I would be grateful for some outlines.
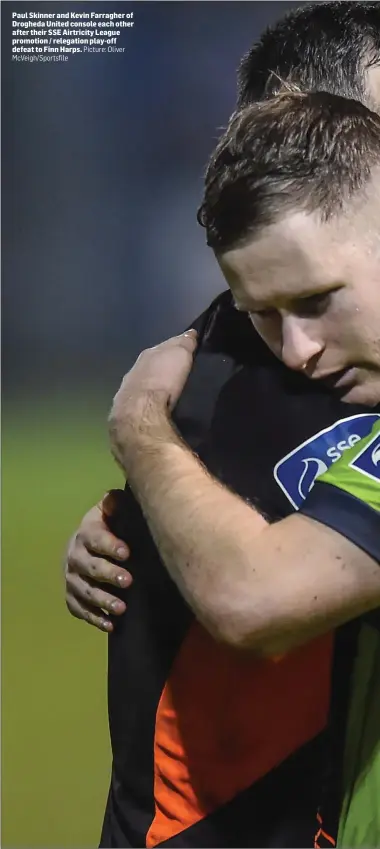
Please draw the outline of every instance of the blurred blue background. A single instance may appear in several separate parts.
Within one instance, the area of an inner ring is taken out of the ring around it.
[[[141,349],[183,330],[225,285],[196,220],[205,164],[219,133],[234,108],[237,64],[263,29],[299,2],[157,2],[37,3],[2,3],[3,319],[3,784],[3,847],[61,847],[96,846],[108,783],[110,760],[106,712],[106,637],[71,619],[65,611],[60,567],[65,544],[85,511],[111,486],[122,484],[108,455],[105,423],[108,407],[121,379]],[[134,29],[124,31],[117,44],[126,48],[124,53],[71,56],[67,62],[33,63],[11,62],[11,11],[68,11],[134,11]]]

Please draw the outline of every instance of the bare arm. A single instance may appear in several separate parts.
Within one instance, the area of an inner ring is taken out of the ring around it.
[[[375,561],[340,534],[313,520],[297,514],[270,527],[259,513],[212,478],[182,442],[165,416],[161,416],[155,427],[129,440],[129,447],[124,456],[131,485],[140,502],[156,544],[171,576],[201,622],[216,638],[240,648],[252,649],[263,655],[282,653],[361,614],[380,605],[380,569]]]
[[[262,655],[280,654],[330,629],[380,605],[380,569],[376,562],[341,535],[310,519],[297,514],[270,527],[259,513],[212,478],[178,436],[168,416],[180,394],[190,370],[196,345],[196,334],[189,332],[142,353],[124,380],[114,400],[109,422],[111,448],[141,505],[154,539],[169,572],[198,618],[215,637],[237,647],[253,650]]]

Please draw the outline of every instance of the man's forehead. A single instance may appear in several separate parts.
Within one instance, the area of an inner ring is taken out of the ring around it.
[[[300,297],[328,288],[346,275],[347,265],[350,261],[350,245],[344,245],[331,228],[319,222],[317,218],[302,212],[294,214],[264,229],[260,235],[244,246],[228,252],[220,259],[220,265],[233,292],[238,306],[243,308],[253,301],[264,302],[285,298]],[[355,246],[352,242],[351,251],[355,251]]]

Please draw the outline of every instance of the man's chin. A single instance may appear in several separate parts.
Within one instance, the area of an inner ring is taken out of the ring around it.
[[[340,399],[343,403],[367,406],[368,407],[373,408],[380,405],[380,381],[372,383],[356,384],[336,391]]]

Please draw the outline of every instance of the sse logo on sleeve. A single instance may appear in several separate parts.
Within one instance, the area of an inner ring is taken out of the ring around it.
[[[380,420],[378,419],[369,435],[363,439],[362,444],[345,453],[339,461],[328,469],[318,480],[301,508],[301,512],[334,529],[365,551],[380,563],[380,524],[379,520],[380,504],[380,477],[379,473],[380,457]]]
[[[295,509],[299,509],[305,501],[317,478],[321,476],[347,452],[364,438],[370,434],[373,426],[380,418],[380,414],[370,413],[351,416],[341,420],[321,431],[296,448],[278,462],[274,469],[274,478]]]

